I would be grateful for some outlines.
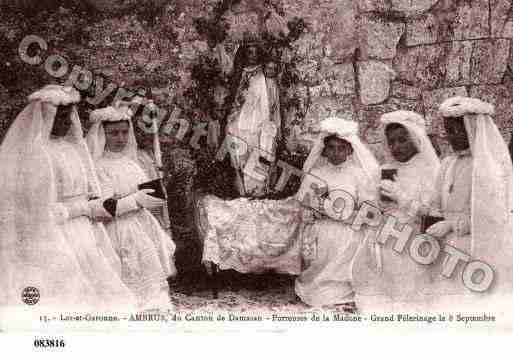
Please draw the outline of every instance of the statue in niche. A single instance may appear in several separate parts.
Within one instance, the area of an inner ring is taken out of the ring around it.
[[[201,110],[209,121],[219,121],[220,136],[218,144],[222,143],[226,135],[236,136],[249,145],[250,149],[259,149],[251,159],[248,153],[240,153],[233,166],[228,156],[221,162],[215,161],[214,156],[204,152],[197,157],[199,171],[195,181],[197,189],[204,193],[211,193],[225,199],[241,197],[268,198],[282,197],[282,191],[276,193],[272,191],[277,178],[277,158],[289,162],[289,155],[283,136],[288,132],[283,128],[286,114],[292,113],[298,102],[295,92],[288,89],[296,86],[299,80],[295,64],[291,60],[283,62],[282,51],[293,51],[292,43],[300,37],[305,27],[304,21],[298,17],[286,22],[283,10],[276,0],[259,2],[239,0],[223,0],[217,5],[211,18],[199,18],[195,20],[196,29],[209,46],[209,58],[200,57],[191,77],[195,79],[195,84],[189,91],[194,111]],[[262,176],[256,180],[243,173],[256,166],[264,169]]]
[[[247,149],[243,146],[239,146],[239,150],[234,155],[235,187],[240,197],[264,197],[271,192],[272,181],[275,170],[277,144],[281,134],[281,118],[278,80],[279,70],[279,61],[276,56],[272,56],[272,51],[264,52],[262,44],[258,39],[247,34],[244,39],[236,54],[230,82],[230,93],[225,107],[228,111],[225,123],[225,134],[236,137],[247,145]],[[254,172],[255,165],[260,168],[260,178],[255,178]]]

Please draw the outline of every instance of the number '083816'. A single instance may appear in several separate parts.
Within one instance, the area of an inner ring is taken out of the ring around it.
[[[65,343],[64,339],[34,339],[34,347],[39,348],[63,348],[65,347]]]

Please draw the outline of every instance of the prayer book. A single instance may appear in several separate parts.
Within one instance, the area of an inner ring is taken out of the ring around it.
[[[157,178],[159,179],[152,180],[138,185],[138,189],[140,190],[145,189],[153,189],[154,191],[155,192],[148,194],[150,195],[161,199],[165,199],[166,198],[165,194],[165,190],[163,185],[162,178]]]
[[[426,215],[428,216],[423,216],[421,220],[421,233],[426,233],[426,230],[432,225],[445,219],[444,217],[434,216]]]
[[[394,181],[394,178],[397,174],[397,169],[382,169],[381,172],[381,178],[384,180],[389,180]],[[391,202],[393,201],[390,197],[383,195],[381,195],[381,200],[387,202]]]

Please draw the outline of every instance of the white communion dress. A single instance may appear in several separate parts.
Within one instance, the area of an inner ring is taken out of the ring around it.
[[[313,224],[307,225],[302,234],[303,248],[312,248],[311,252],[304,249],[303,254],[306,267],[296,280],[295,287],[296,294],[306,303],[315,307],[335,305],[353,301],[352,275],[351,271],[354,257],[364,238],[366,229],[356,231],[347,223],[325,215],[322,219],[315,220]],[[337,166],[326,161],[321,165],[313,168],[309,173],[321,179],[326,183],[330,196],[336,196],[337,190],[341,190],[352,197],[355,204],[375,200],[375,187],[368,182],[362,170],[352,158]],[[308,182],[304,181],[298,193],[303,193]]]
[[[155,217],[146,208],[140,208],[116,217],[110,221],[105,222],[106,228],[113,242],[114,247],[121,261],[121,277],[125,284],[135,293],[139,305],[144,306],[159,305],[169,303],[167,278],[176,274],[176,269],[174,263],[175,244],[165,232]],[[104,193],[109,196],[119,199],[138,191],[137,185],[149,180],[141,167],[130,157],[122,153],[116,153],[105,151],[103,155],[98,161],[97,166],[98,174]]]
[[[112,306],[124,303],[135,303],[135,299],[119,277],[119,262],[115,256],[110,239],[96,227],[92,225],[91,219],[85,215],[64,220],[58,225],[71,251],[70,254],[77,263],[84,280],[80,294],[73,300],[78,303],[84,300],[87,304],[91,304],[96,308],[104,308],[108,305]],[[51,158],[51,163],[56,185],[57,203],[70,203],[76,201],[88,201],[88,188],[87,174],[75,145],[63,138],[48,140],[48,153]],[[72,287],[78,284],[72,280],[66,280],[67,284]],[[67,278],[68,274],[62,272],[63,278]]]

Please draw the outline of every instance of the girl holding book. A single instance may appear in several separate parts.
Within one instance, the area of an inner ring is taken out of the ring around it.
[[[112,200],[105,205],[112,217],[105,220],[105,224],[121,262],[122,269],[121,276],[123,281],[133,292],[137,298],[139,305],[145,308],[168,307],[170,302],[167,279],[176,274],[174,262],[175,244],[149,210],[163,205],[163,198],[156,197],[158,192],[151,189],[139,189],[142,185],[150,180],[138,163],[137,154],[137,145],[131,120],[132,114],[128,107],[114,106],[93,111],[90,116],[92,126],[87,135],[87,140],[93,159],[96,163],[99,178],[106,197]]]

